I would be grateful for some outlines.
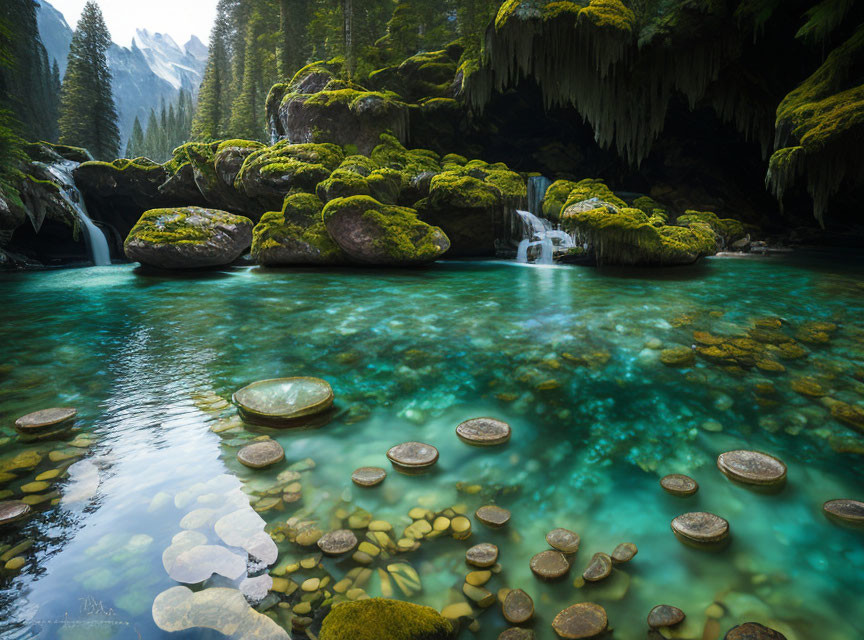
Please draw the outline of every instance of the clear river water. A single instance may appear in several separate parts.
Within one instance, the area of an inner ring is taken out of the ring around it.
[[[498,544],[500,569],[484,588],[521,587],[534,598],[536,638],[552,639],[551,618],[569,604],[591,600],[605,607],[616,640],[645,639],[648,610],[661,602],[683,608],[688,618],[669,637],[715,640],[737,623],[756,620],[783,632],[789,640],[855,640],[864,637],[864,532],[839,526],[824,517],[820,505],[832,498],[864,499],[864,436],[830,415],[831,402],[864,405],[864,260],[837,253],[742,259],[710,259],[695,267],[649,271],[530,266],[504,262],[450,262],[418,270],[270,270],[249,267],[171,277],[140,273],[130,265],[0,275],[0,500],[29,496],[36,514],[23,523],[0,528],[0,559],[24,558],[0,576],[0,639],[78,639],[268,637],[225,622],[228,616],[252,620],[244,602],[213,600],[191,613],[181,607],[154,622],[153,599],[176,586],[162,562],[177,533],[197,529],[212,536],[212,516],[239,484],[279,546],[278,558],[269,571],[279,588],[256,606],[290,631],[293,616],[310,617],[317,634],[320,603],[350,582],[348,594],[386,595],[441,608],[464,601],[465,549],[481,541]],[[255,380],[298,375],[326,378],[336,392],[337,412],[330,423],[313,430],[279,431],[243,426],[230,399],[234,391]],[[316,556],[317,548],[292,542],[299,532],[354,525],[362,541],[369,520],[389,522],[396,542],[416,506],[433,512],[466,513],[473,523],[470,539],[424,538],[416,550],[383,552],[366,565]],[[769,452],[788,463],[788,482],[780,493],[763,494],[732,483],[715,467],[718,453],[740,447]],[[681,545],[669,527],[675,515],[704,509],[729,520],[733,537],[725,550],[711,552]],[[542,583],[529,571],[529,558],[546,548],[545,533],[558,526],[577,531],[583,540],[568,578]],[[60,440],[22,442],[11,427],[17,416],[50,406],[75,406],[80,414],[75,430]],[[435,445],[441,456],[433,472],[410,477],[393,472],[384,454],[390,446],[413,439]],[[494,415],[513,426],[510,444],[489,448],[468,447],[453,432],[461,420]],[[596,551],[610,551],[620,542],[635,542],[639,554],[601,583],[583,585],[578,578]],[[252,471],[236,461],[237,448],[266,434],[282,443],[287,459],[268,470]],[[478,624],[459,637],[492,640],[507,626],[497,602],[487,609],[472,607]],[[697,495],[685,499],[663,493],[658,479],[669,473],[687,473],[701,485]],[[492,531],[472,517],[476,507],[497,503],[513,512],[509,525]],[[386,466],[389,477],[376,489],[359,489],[349,479],[355,467]],[[751,351],[737,359],[715,358],[706,343],[745,337]],[[660,361],[662,350],[678,345],[703,349],[691,363],[670,367]],[[192,591],[235,594],[238,582],[216,575]],[[311,576],[325,580],[316,591],[296,588]],[[419,587],[390,578],[398,572],[419,577]],[[755,367],[753,358],[782,366]]]

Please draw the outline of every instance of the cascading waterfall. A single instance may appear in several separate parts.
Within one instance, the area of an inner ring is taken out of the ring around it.
[[[72,171],[78,163],[64,160],[49,164],[39,163],[52,177],[55,183],[60,187],[59,192],[64,201],[76,212],[85,236],[85,243],[88,249],[91,261],[97,266],[106,266],[111,264],[109,248],[106,237],[100,228],[93,223],[87,212],[83,197],[76,185],[72,176]]]
[[[534,264],[547,265],[554,264],[554,252],[565,250],[574,246],[574,242],[570,235],[561,230],[555,229],[551,221],[541,217],[543,199],[547,190],[551,184],[550,180],[543,176],[529,177],[528,184],[528,200],[530,211],[516,210],[517,215],[522,222],[523,229],[522,238],[518,245],[516,258],[517,262],[528,263],[532,256]]]

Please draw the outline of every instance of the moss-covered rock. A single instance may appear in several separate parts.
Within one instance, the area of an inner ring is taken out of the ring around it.
[[[267,102],[268,118],[275,133],[294,143],[332,142],[341,145],[354,145],[362,153],[369,153],[376,144],[381,133],[389,131],[403,139],[407,136],[408,107],[397,94],[389,91],[370,91],[359,85],[341,79],[338,61],[324,64],[317,63],[300,70],[288,86],[272,90]]]
[[[129,259],[150,266],[163,269],[187,269],[220,266],[231,264],[251,245],[253,222],[247,218],[222,211],[195,207],[182,208],[157,209],[144,212],[137,224],[133,227],[125,241],[124,250]]]
[[[377,90],[389,90],[394,91],[410,102],[419,102],[425,98],[453,98],[455,94],[454,80],[461,48],[454,47],[437,51],[418,53],[406,59],[399,64],[372,72],[368,81],[369,86]]]
[[[624,207],[619,210],[611,210],[604,206],[585,211],[578,204],[565,210],[562,219],[565,229],[576,234],[579,241],[586,243],[598,264],[656,266],[690,264],[702,257],[716,252],[716,241],[714,232],[707,224],[694,223],[686,227],[676,226],[655,226],[644,212],[636,208]]]
[[[713,212],[688,210],[685,213],[677,218],[676,223],[681,226],[688,226],[694,223],[700,223],[708,225],[717,235],[718,245],[722,248],[730,245],[734,242],[744,237],[745,233],[744,225],[739,221],[731,218],[721,219]]]
[[[275,145],[254,151],[246,158],[234,182],[235,188],[249,198],[254,199],[265,210],[273,210],[281,208],[285,196],[293,192],[314,192],[318,183],[328,178],[344,159],[344,152],[340,146],[333,144],[292,144],[287,141],[281,141]]]
[[[366,264],[401,266],[423,264],[435,261],[449,249],[450,243],[446,235],[440,228],[429,225],[418,219],[415,210],[381,203],[370,197],[362,195],[332,200],[324,207],[323,216],[327,230],[338,246],[354,261]]]
[[[285,200],[281,212],[266,212],[253,230],[251,257],[260,264],[269,266],[286,265],[323,265],[342,264],[348,262],[348,258],[330,237],[322,218],[323,203],[316,195],[305,193],[299,193],[288,196]]]
[[[334,606],[323,622],[319,636],[319,640],[450,640],[453,635],[453,630],[449,622],[434,609],[406,602],[377,598],[346,602]]]
[[[451,254],[458,255],[491,256],[495,254],[496,239],[503,236],[505,213],[523,205],[527,196],[526,184],[522,177],[501,164],[492,165],[473,159],[462,166],[451,164],[451,168],[436,175],[430,179],[428,197],[418,202],[416,206],[423,220],[442,228],[452,242]]]

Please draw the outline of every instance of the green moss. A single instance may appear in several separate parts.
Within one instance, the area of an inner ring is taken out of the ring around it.
[[[628,205],[612,191],[602,180],[596,179],[583,179],[577,183],[565,202],[564,209],[579,202],[595,198],[619,208],[624,208]]]
[[[395,169],[384,168],[375,170],[367,178],[367,182],[372,196],[377,200],[383,203],[394,204],[398,202],[401,193],[406,185],[403,174],[399,171]]]
[[[499,206],[502,200],[501,193],[497,187],[478,178],[465,174],[464,171],[453,171],[442,172],[431,179],[428,207],[439,209],[455,208],[462,209],[489,209]]]
[[[227,148],[259,149],[264,148],[264,144],[260,142],[251,140],[235,139],[220,141],[215,151],[217,154]]]
[[[266,212],[253,230],[253,238],[251,252],[251,257],[261,264],[283,264],[284,256],[279,254],[279,250],[287,250],[297,257],[295,263],[332,264],[346,262],[346,257],[328,234],[322,218],[323,203],[317,196],[307,193],[296,193],[285,198],[281,212]]]
[[[454,631],[449,622],[434,609],[400,601],[374,598],[352,602],[346,602],[334,606],[329,615],[324,619],[319,636],[319,640],[450,640]]]
[[[316,190],[316,194],[322,201],[326,202],[333,199],[357,195],[371,195],[371,190],[366,178],[361,174],[348,170],[338,169],[332,173],[330,177],[318,183]]]
[[[403,173],[408,180],[424,172],[437,172],[441,170],[437,154],[431,151],[418,149],[408,150],[392,135],[383,133],[380,137],[380,144],[374,148],[370,154],[371,159],[381,168],[395,169]]]
[[[655,227],[646,214],[638,209],[625,207],[613,213],[603,206],[589,211],[565,213],[563,221],[566,230],[576,233],[580,240],[587,242],[592,249],[599,264],[671,265],[692,263],[700,257],[713,254],[716,250],[716,242],[714,233],[709,226],[701,223],[692,224],[687,227],[667,226]]]
[[[453,153],[449,153],[444,156],[441,161],[442,165],[446,167],[448,165],[465,166],[468,162],[467,158],[461,155]]]
[[[155,209],[144,212],[127,237],[126,243],[133,239],[152,244],[200,244],[205,243],[210,239],[211,235],[205,228],[187,223],[187,218],[191,215],[205,211],[209,213],[209,218],[215,224],[240,224],[248,222],[247,218],[221,211],[209,209],[201,209],[197,207],[186,207],[184,208],[173,208]]]
[[[506,203],[516,205],[524,201],[527,196],[527,186],[525,180],[517,173],[505,168],[501,169],[498,165],[491,165],[495,168],[489,171],[484,179],[484,183],[492,185],[500,191]]]
[[[728,244],[745,236],[744,226],[740,221],[733,219],[720,219],[714,212],[702,212],[688,209],[685,213],[677,218],[676,224],[681,225],[690,225],[694,223],[701,223],[707,225]]]
[[[142,157],[134,159],[116,159],[110,162],[98,161],[90,161],[81,163],[80,167],[88,167],[93,166],[108,167],[121,172],[129,170],[146,171],[154,171],[163,169],[162,165],[158,164],[147,158]]]
[[[619,0],[592,0],[588,6],[579,11],[579,20],[588,20],[596,27],[612,29],[629,33],[633,30],[635,23],[635,14]]]
[[[264,179],[289,175],[298,188],[311,190],[321,181],[327,178],[337,168],[344,158],[343,150],[338,145],[327,143],[314,143],[292,144],[287,141],[281,141],[272,146],[256,150],[246,158],[235,180],[235,187],[240,189],[245,181],[252,179],[257,175]]]
[[[544,197],[542,207],[543,217],[555,221],[559,219],[570,194],[576,187],[578,183],[567,180],[557,180],[550,185],[547,190]]]

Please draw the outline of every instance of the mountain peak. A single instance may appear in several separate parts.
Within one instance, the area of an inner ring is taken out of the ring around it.
[[[200,39],[196,35],[192,35],[189,40],[184,46],[185,51],[190,55],[199,60],[206,62],[208,55],[208,47],[202,43]]]
[[[146,29],[136,29],[136,34],[135,39],[140,49],[145,49],[149,48],[169,54],[183,54],[183,52],[169,34],[153,33]]]

